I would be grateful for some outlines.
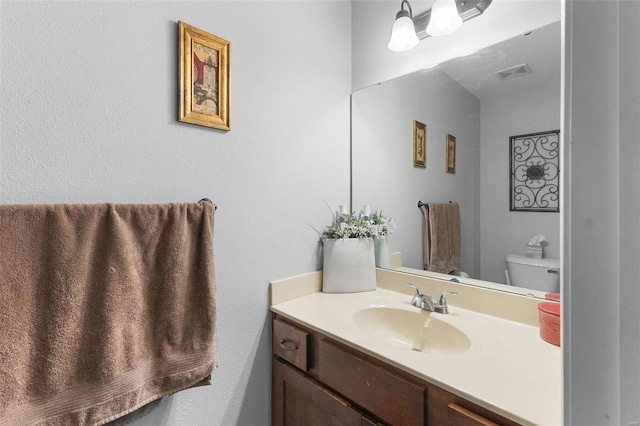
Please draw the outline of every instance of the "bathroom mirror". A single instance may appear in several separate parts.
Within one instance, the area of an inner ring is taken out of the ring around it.
[[[447,279],[452,277],[422,270],[422,214],[417,202],[459,202],[461,212],[462,249],[460,269],[472,278],[454,277],[464,282],[517,293],[541,296],[545,293],[506,285],[507,254],[525,255],[525,246],[534,235],[545,235],[544,257],[559,258],[560,248],[559,213],[510,211],[509,137],[560,129],[561,35],[560,22],[556,22],[456,59],[357,91],[352,94],[352,209],[357,212],[365,203],[395,220],[397,227],[390,239],[392,252],[401,252],[403,271]],[[414,120],[426,125],[426,167],[415,167],[413,160],[413,132]],[[455,169],[453,173],[445,162],[447,133],[456,138]]]

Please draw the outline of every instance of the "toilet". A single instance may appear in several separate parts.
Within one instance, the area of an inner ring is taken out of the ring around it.
[[[527,288],[542,291],[548,293],[559,293],[559,280],[560,265],[559,259],[547,258],[529,258],[521,255],[507,254],[508,278],[508,284],[519,287]]]

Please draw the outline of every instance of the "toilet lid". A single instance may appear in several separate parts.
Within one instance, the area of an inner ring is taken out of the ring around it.
[[[557,270],[560,268],[560,263],[559,259],[551,258],[529,258],[525,256],[511,254],[507,254],[506,259],[508,263],[514,263],[538,267],[542,267]]]

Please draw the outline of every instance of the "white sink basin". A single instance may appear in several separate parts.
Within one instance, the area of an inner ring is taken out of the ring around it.
[[[353,319],[357,327],[374,338],[395,346],[426,353],[445,354],[452,354],[461,353],[469,349],[471,343],[467,335],[456,327],[435,318],[436,314],[421,310],[411,311],[399,309],[380,307],[363,309],[355,313]]]

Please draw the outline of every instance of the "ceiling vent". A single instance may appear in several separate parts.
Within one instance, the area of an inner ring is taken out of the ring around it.
[[[519,65],[510,68],[495,72],[495,75],[502,81],[511,79],[527,75],[532,73],[531,69],[527,63]]]

